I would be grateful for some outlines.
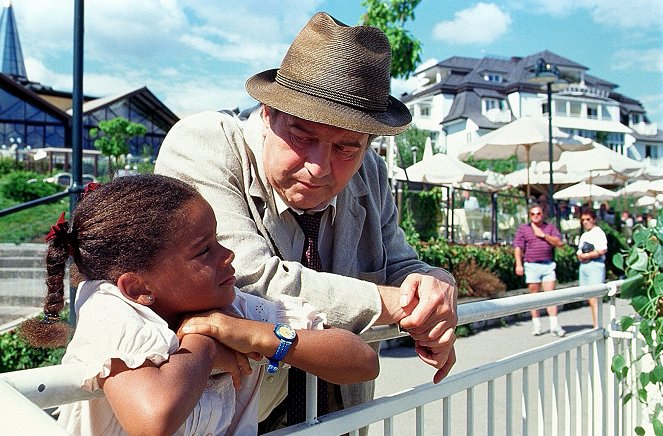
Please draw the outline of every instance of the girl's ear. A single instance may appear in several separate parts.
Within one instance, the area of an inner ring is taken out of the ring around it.
[[[132,272],[124,273],[117,279],[117,286],[126,298],[141,305],[151,305],[154,301],[154,297],[150,291],[148,290],[139,274]]]

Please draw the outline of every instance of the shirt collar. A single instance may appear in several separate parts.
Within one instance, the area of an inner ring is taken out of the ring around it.
[[[273,195],[275,199],[275,203],[277,210],[278,214],[281,215],[289,209],[300,215],[306,212],[316,212],[324,210],[331,206],[331,221],[333,226],[336,213],[337,196],[335,196],[327,203],[319,206],[313,209],[306,210],[306,211],[287,205],[279,195],[272,189]]]

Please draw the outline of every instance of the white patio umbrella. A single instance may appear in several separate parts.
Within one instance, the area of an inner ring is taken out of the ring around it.
[[[549,159],[549,152],[548,119],[541,117],[522,117],[483,136],[469,146],[468,150],[460,154],[458,158],[463,159],[471,155],[477,159],[500,159],[507,158],[515,154],[519,161],[527,163],[528,169],[532,160],[538,161]],[[558,160],[563,151],[574,150],[586,150],[591,148],[591,141],[581,137],[568,135],[554,126],[552,132],[553,142],[552,157],[553,161]],[[529,181],[527,187],[527,195],[529,196]]]
[[[644,170],[644,165],[640,162],[629,158],[606,147],[600,143],[592,142],[591,149],[582,151],[570,151],[562,153],[559,162],[565,164],[569,172],[583,173],[585,178],[590,183],[594,183],[593,177],[602,177],[600,170],[612,170],[611,177],[615,177],[620,178],[625,181],[630,178],[639,176]]]
[[[547,185],[549,182],[549,171],[533,170],[524,168],[510,173],[505,176],[508,184],[512,186],[520,186],[528,184],[533,185]],[[561,172],[554,171],[554,180],[555,186],[572,184],[577,183],[583,180],[582,176],[578,174],[559,171]]]
[[[604,188],[600,186],[584,182],[581,182],[556,192],[553,196],[554,199],[588,199],[589,201],[594,200],[608,200],[619,195],[615,192]]]
[[[659,194],[655,196],[656,197],[649,195],[645,195],[641,197],[636,200],[636,205],[639,206],[659,206],[662,202],[663,204],[663,194]]]
[[[443,153],[438,153],[429,158],[425,158],[406,169],[408,178],[411,181],[435,184],[456,184],[468,182],[475,183],[485,182],[488,176],[486,173],[453,157]],[[395,174],[396,180],[406,180],[404,171],[399,168]]]
[[[648,180],[638,180],[625,186],[625,187],[618,191],[618,195],[641,196],[650,196],[663,193],[663,178],[662,179],[652,181]]]

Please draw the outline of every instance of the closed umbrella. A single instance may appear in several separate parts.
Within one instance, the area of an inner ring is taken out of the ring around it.
[[[549,160],[548,120],[542,117],[522,117],[483,136],[470,146],[468,150],[460,154],[459,158],[463,159],[471,155],[477,159],[501,159],[516,155],[519,161],[526,162],[528,170],[531,161]],[[563,132],[557,128],[553,127],[552,132],[553,141],[552,156],[553,161],[558,160],[563,151],[574,150],[586,150],[591,148],[591,141],[578,136],[572,136]],[[527,194],[529,198],[530,190],[528,181],[527,186]]]
[[[589,201],[593,200],[608,200],[619,195],[615,192],[604,188],[600,186],[588,183],[584,181],[568,187],[557,192],[553,196],[554,199],[588,199]]]

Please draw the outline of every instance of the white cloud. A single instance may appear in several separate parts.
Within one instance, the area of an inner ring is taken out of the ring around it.
[[[631,29],[652,28],[659,33],[662,24],[663,10],[663,0],[632,0],[628,1],[618,0],[595,0],[586,2],[593,19],[598,23],[607,26],[613,26],[622,27],[626,29]]]
[[[620,49],[614,53],[614,61],[612,65],[614,70],[638,70],[648,72],[659,73],[663,74],[663,47],[659,48],[653,48],[644,50],[628,49]]]
[[[452,21],[445,21],[437,23],[433,30],[433,35],[434,39],[443,41],[448,43],[467,44],[488,44],[495,41],[507,32],[512,20],[509,14],[502,11],[495,3],[484,3],[482,2],[473,7],[456,12]]]
[[[629,1],[617,0],[534,0],[530,3],[519,4],[520,8],[534,12],[545,13],[559,17],[564,17],[585,9],[596,23],[612,28],[635,29],[650,28],[660,31],[663,14],[663,0],[633,0]]]

